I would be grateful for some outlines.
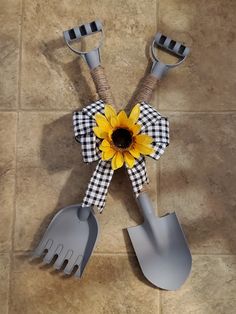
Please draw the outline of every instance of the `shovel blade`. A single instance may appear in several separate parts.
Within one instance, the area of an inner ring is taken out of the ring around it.
[[[149,225],[145,221],[141,226],[131,227],[127,229],[133,246],[141,268],[144,275],[151,283],[160,288],[167,290],[176,290],[184,283],[190,273],[192,262],[191,254],[188,247],[184,234],[175,213],[171,213],[164,217],[160,218],[156,217],[154,222],[155,226],[155,233],[154,235]]]

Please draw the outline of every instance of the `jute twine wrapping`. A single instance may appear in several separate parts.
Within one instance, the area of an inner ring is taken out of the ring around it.
[[[106,78],[105,72],[103,67],[99,66],[94,69],[91,72],[92,77],[98,94],[101,99],[106,103],[111,104],[115,106],[114,100],[112,95],[111,90]],[[148,102],[146,103],[150,102],[153,92],[156,87],[158,80],[157,78],[150,74],[143,78],[141,82],[140,87],[134,99],[134,104],[139,103],[143,101]],[[118,109],[120,108],[115,108]]]
[[[111,90],[106,78],[105,72],[103,67],[99,66],[97,67],[91,71],[91,73],[94,83],[96,87],[97,92],[99,96],[105,103],[110,104],[114,106],[113,96],[112,95]]]
[[[98,66],[98,67],[92,70],[91,73],[98,94],[101,99],[106,103],[110,104],[114,106],[115,105],[111,91],[110,87],[107,81],[104,69],[100,66]],[[152,96],[154,90],[158,81],[159,80],[152,75],[150,74],[143,78],[143,79],[140,85],[140,87],[134,99],[134,104],[144,101],[148,103],[150,100]],[[140,192],[146,192],[147,187],[146,183]],[[116,107],[116,109],[120,109],[118,108]]]
[[[135,94],[134,102],[135,104],[144,101],[148,103],[149,103],[152,96],[153,92],[156,87],[158,80],[157,78],[150,74],[146,76],[145,76],[141,82],[140,85],[140,87],[136,95]]]

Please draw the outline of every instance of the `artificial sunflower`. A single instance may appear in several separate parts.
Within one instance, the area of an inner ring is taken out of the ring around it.
[[[136,160],[142,155],[148,155],[153,153],[154,151],[151,144],[154,140],[146,134],[140,134],[141,129],[141,125],[137,123],[140,112],[140,107],[138,103],[132,110],[129,116],[122,110],[117,114],[114,108],[110,105],[105,105],[104,111],[105,115],[98,113],[94,116],[97,126],[93,128],[95,135],[103,140],[99,148],[102,152],[102,160],[110,160],[111,158],[112,169],[115,170],[123,166],[124,162],[131,169],[134,165]]]

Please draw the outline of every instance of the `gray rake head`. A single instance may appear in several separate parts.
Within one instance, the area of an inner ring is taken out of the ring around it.
[[[63,272],[67,275],[73,274],[77,277],[81,277],[85,267],[96,243],[98,232],[98,223],[96,218],[91,211],[87,220],[80,220],[78,216],[78,212],[81,208],[81,205],[72,205],[61,210],[55,215],[48,227],[41,241],[33,253],[32,259],[43,256],[46,250],[46,254],[43,259],[43,264],[53,264],[54,268],[58,270],[62,270],[62,266],[64,266]]]

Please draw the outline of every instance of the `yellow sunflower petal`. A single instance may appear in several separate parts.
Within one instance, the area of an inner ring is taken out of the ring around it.
[[[128,125],[128,118],[125,112],[125,111],[122,110],[122,112],[121,110],[117,117],[119,122],[119,127],[127,127]]]
[[[112,129],[112,130],[108,132],[108,137],[107,137],[110,142],[112,142],[112,135],[114,131],[114,129]]]
[[[128,152],[124,152],[124,159],[128,167],[131,168],[134,166],[135,162],[135,158]]]
[[[139,133],[141,129],[141,125],[137,124],[136,124],[131,127],[130,128],[131,132],[132,130],[133,136],[135,136]]]
[[[146,134],[139,134],[141,135],[137,135],[135,138],[135,142],[136,142],[142,145],[148,145],[152,143],[153,141],[152,137],[151,137]]]
[[[102,152],[104,152],[108,149],[110,149],[108,147],[104,147],[100,145],[99,148]]]
[[[139,117],[140,113],[140,105],[138,104],[136,104],[133,108],[129,116],[129,120],[130,120],[134,123],[136,123]]]
[[[104,152],[108,151],[111,147],[110,143],[109,146],[103,146],[103,145],[102,143],[99,147],[100,150]],[[107,140],[107,142],[108,142],[108,141]]]
[[[116,151],[112,148],[110,147],[103,151],[103,160],[108,160],[110,159],[115,155]]]
[[[99,148],[102,147],[110,147],[111,146],[109,142],[105,139],[104,139],[101,144]]]
[[[108,121],[110,121],[113,116],[116,116],[116,112],[114,108],[110,105],[106,104],[108,105],[105,105],[104,110],[105,115]]]
[[[102,154],[102,160],[105,160],[105,156],[103,151]]]
[[[113,158],[112,161],[112,169],[115,170],[123,166],[124,162],[124,160],[123,156],[121,152],[116,152],[116,153]]]
[[[119,126],[119,122],[117,116],[112,116],[110,120],[110,125],[111,123],[112,128],[117,128]]]
[[[112,164],[112,169],[115,170],[116,170],[116,154],[115,154],[112,159],[111,166]]]
[[[144,155],[148,155],[154,153],[154,149],[150,146],[152,145],[143,145],[136,143],[134,145],[135,149],[139,151],[140,153]]]
[[[99,128],[101,128],[103,131],[108,133],[108,132],[111,128],[111,126],[109,122],[108,121],[105,116],[99,113],[97,113],[94,117],[95,120]]]
[[[134,147],[131,148],[127,151],[131,152],[129,153],[132,154],[133,157],[138,158],[140,157],[140,152]]]
[[[117,168],[119,168],[123,166],[124,162],[123,154],[121,152],[117,152],[116,155],[116,164]]]
[[[98,127],[94,127],[93,130],[93,131],[97,137],[102,138],[102,139],[106,138],[108,134],[106,133],[108,132],[104,132],[103,129],[102,129]]]

